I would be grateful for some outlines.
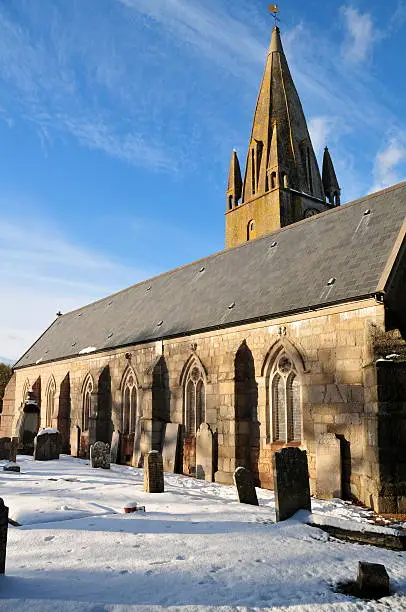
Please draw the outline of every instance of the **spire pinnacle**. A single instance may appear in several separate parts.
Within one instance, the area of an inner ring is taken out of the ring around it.
[[[330,203],[336,206],[340,204],[340,196],[341,192],[336,175],[334,167],[330,153],[327,146],[325,148],[323,162],[322,177],[323,187],[327,198]]]

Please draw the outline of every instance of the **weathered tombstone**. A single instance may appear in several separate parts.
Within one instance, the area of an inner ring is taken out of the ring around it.
[[[11,439],[8,437],[3,437],[1,438],[0,439],[0,460],[10,459],[9,458],[11,443]]]
[[[9,459],[10,462],[15,463],[17,459],[17,455],[19,442],[19,438],[14,436],[11,440]]]
[[[317,441],[316,450],[316,494],[318,498],[323,499],[342,498],[341,459],[341,443],[334,433],[321,434]]]
[[[34,441],[34,460],[41,461],[47,461],[59,459],[61,444],[60,434],[57,430],[51,429],[42,429],[37,435]]]
[[[357,585],[359,589],[359,594],[363,597],[370,599],[378,599],[390,595],[390,582],[388,574],[384,565],[365,562],[359,562]]]
[[[295,514],[298,510],[303,509],[311,511],[311,505],[307,453],[296,447],[289,447],[282,449],[274,454],[272,459],[273,468],[276,514],[276,520],[281,521],[286,520]]]
[[[111,450],[111,463],[116,464],[119,462],[120,454],[120,441],[121,435],[119,431],[115,430],[112,435]]]
[[[5,569],[7,546],[8,524],[8,515],[9,509],[6,507],[2,498],[0,498],[0,574],[5,574]]]
[[[255,487],[254,479],[252,473],[244,467],[238,467],[234,473],[234,481],[237,491],[240,504],[241,503],[258,506],[259,505]]]
[[[90,448],[90,459],[91,467],[94,468],[110,469],[111,459],[110,447],[108,443],[104,443],[99,441],[93,444]]]
[[[179,471],[180,457],[180,453],[181,425],[174,423],[166,423],[162,455],[163,457],[163,468],[165,472],[175,473]]]
[[[71,427],[70,436],[71,456],[75,457],[79,457],[80,447],[81,434],[81,430],[79,426],[77,425],[72,428]]]
[[[163,461],[162,455],[157,451],[150,451],[144,459],[144,491],[150,493],[164,493],[164,488]]]
[[[213,482],[214,471],[213,467],[214,453],[214,443],[213,434],[209,425],[205,423],[202,423],[199,428],[196,435],[196,478],[210,482]]]

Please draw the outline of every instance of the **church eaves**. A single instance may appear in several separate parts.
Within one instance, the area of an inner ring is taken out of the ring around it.
[[[16,364],[17,368],[78,356],[82,350],[90,346],[97,352],[246,323],[263,320],[369,297],[378,291],[383,291],[382,278],[391,278],[391,271],[396,269],[397,253],[404,242],[406,206],[406,182],[396,186],[281,229],[260,239],[221,252],[136,285],[104,299],[59,317]]]

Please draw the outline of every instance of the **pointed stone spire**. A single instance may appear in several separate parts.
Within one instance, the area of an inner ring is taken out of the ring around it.
[[[277,121],[279,141],[283,144],[283,153],[279,160],[289,177],[289,185],[294,189],[324,201],[324,192],[319,169],[311,141],[301,103],[294,84],[283,49],[279,27],[274,27],[264,74],[258,98],[254,119],[246,167],[243,191],[243,202],[266,192],[265,172],[268,167],[273,125]]]
[[[237,153],[234,148],[232,155],[229,174],[227,190],[227,210],[230,210],[237,206],[241,198],[242,192],[242,178],[240,166]]]
[[[335,206],[340,205],[340,200],[341,190],[339,186],[331,156],[327,147],[326,146],[324,153],[323,163],[322,178],[324,190],[329,202]]]
[[[276,230],[281,227],[332,207],[326,200],[320,171],[310,137],[301,103],[290,72],[283,48],[279,29],[276,25],[273,31],[255,111],[242,185],[241,205],[236,207],[230,196],[234,197],[235,189],[231,181],[227,194],[226,233],[226,246],[230,247],[250,239],[249,227],[255,225],[257,237]],[[231,179],[234,175],[233,166],[230,175]],[[230,200],[233,204],[230,208]]]

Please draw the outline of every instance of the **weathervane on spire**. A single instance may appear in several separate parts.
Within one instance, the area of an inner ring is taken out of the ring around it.
[[[279,10],[279,6],[276,4],[271,4],[268,8],[269,12],[273,15],[275,22],[275,27],[277,26],[277,22],[280,22],[280,20],[278,17]]]

